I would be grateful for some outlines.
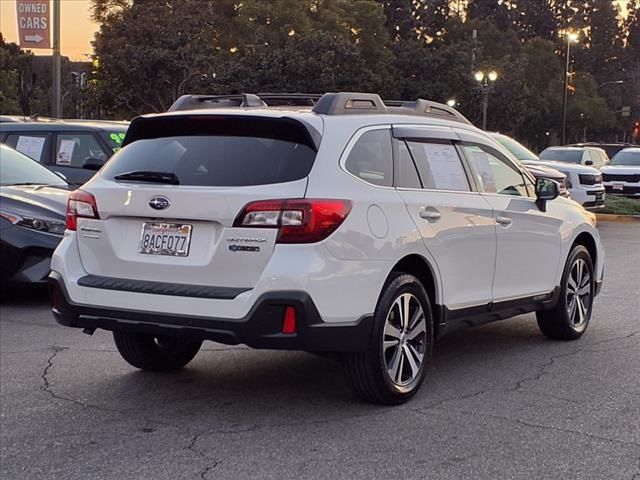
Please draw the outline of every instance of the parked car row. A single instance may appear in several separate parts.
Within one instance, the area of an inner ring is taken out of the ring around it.
[[[28,157],[4,145],[0,145],[0,266],[0,288],[4,289],[13,284],[41,283],[45,282],[49,273],[51,256],[61,239],[66,228],[66,211],[68,194],[72,187],[60,176]]]
[[[77,186],[81,185],[91,178],[95,172],[105,163],[122,144],[128,127],[128,122],[92,121],[80,120],[50,121],[37,120],[24,122],[0,122],[0,142],[13,148],[55,171],[63,174],[69,182]]]

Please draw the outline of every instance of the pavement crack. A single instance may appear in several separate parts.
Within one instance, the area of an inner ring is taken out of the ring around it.
[[[200,450],[196,448],[196,444],[198,440],[204,433],[195,434],[191,439],[186,449],[201,457],[208,462],[200,472],[199,475],[202,480],[206,480],[209,472],[216,468],[220,462],[211,458],[206,454]]]
[[[583,347],[576,350],[571,352],[570,352],[552,356],[545,362],[536,367],[536,374],[516,380],[514,387],[505,390],[509,392],[517,392],[523,389],[525,383],[538,381],[545,375],[548,373],[548,369],[553,366],[558,359],[569,357],[583,352]]]
[[[52,354],[48,357],[47,362],[41,374],[42,383],[41,390],[57,400],[75,405],[84,408],[91,409],[107,413],[128,416],[127,410],[120,410],[92,404],[76,399],[65,396],[58,393],[54,390],[52,381],[49,379],[50,372],[54,365],[54,360],[60,352],[69,350],[69,347],[64,347],[55,345],[51,345]],[[168,426],[174,426],[169,423],[144,416],[139,417],[148,422]]]
[[[547,430],[573,434],[584,436],[592,439],[624,446],[627,447],[640,447],[639,443],[607,437],[579,430],[563,427],[530,422],[516,418],[482,412],[467,411],[463,410],[455,409],[450,411],[472,416],[477,417],[486,417],[503,420],[519,424],[529,428]]]
[[[486,388],[472,393],[446,398],[436,402],[417,409],[409,409],[411,410],[420,412],[431,409],[436,408],[442,405],[453,401],[470,399],[475,398],[483,394],[490,392],[494,390],[494,388]]]

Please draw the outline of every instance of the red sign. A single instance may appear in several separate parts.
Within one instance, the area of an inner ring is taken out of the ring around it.
[[[16,0],[19,38],[21,47],[32,49],[47,49],[51,48],[50,43],[50,0]]]

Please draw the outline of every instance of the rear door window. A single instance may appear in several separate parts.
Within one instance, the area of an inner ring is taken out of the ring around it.
[[[9,146],[35,160],[41,163],[47,163],[46,159],[47,155],[47,147],[48,133],[13,133],[8,135],[5,143]]]
[[[406,143],[404,140],[397,141],[397,149],[398,155],[396,163],[396,179],[395,186],[401,188],[407,188],[418,189],[422,188],[421,182],[417,170]]]
[[[290,119],[268,119],[256,117],[206,117],[202,116],[185,118],[177,116],[145,119],[139,124],[132,124],[124,143],[124,147],[114,154],[102,171],[107,178],[113,178],[122,174],[136,171],[173,173],[181,185],[206,186],[249,186],[282,183],[302,179],[309,174],[314,162],[316,153],[305,127]]]
[[[470,191],[470,186],[461,160],[455,147],[449,142],[420,142],[408,141],[408,145],[412,156],[418,169],[423,186],[426,189],[461,191]]]

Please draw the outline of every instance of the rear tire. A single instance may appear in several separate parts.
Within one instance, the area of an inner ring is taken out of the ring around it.
[[[575,340],[581,337],[587,329],[591,317],[595,290],[594,270],[591,257],[587,249],[581,245],[577,245],[572,249],[566,262],[561,283],[560,297],[557,303],[552,309],[536,312],[537,322],[542,333],[549,338],[560,340]]]
[[[423,286],[417,278],[408,274],[399,274],[388,282],[382,293],[374,314],[373,338],[367,352],[345,354],[344,365],[345,373],[352,387],[358,396],[368,402],[389,405],[397,405],[405,402],[415,395],[423,382],[431,362],[433,347],[433,317],[429,298]]]
[[[152,371],[169,371],[179,369],[185,366],[193,359],[200,349],[202,342],[176,337],[157,337],[152,335],[114,330],[113,335],[116,346],[123,359],[136,368]]]

